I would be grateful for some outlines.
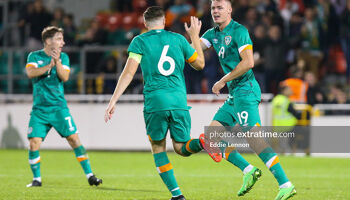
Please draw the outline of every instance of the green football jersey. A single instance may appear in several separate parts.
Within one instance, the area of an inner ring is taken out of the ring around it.
[[[194,61],[197,56],[197,52],[192,48],[188,42],[182,35],[161,29],[157,30],[152,30],[142,34],[134,38],[129,46],[128,51],[134,53],[142,55],[142,58],[140,63],[144,81],[144,112],[151,112],[167,110],[183,109],[188,110],[187,102],[185,81],[183,71],[185,64],[185,60],[190,63]]]
[[[55,66],[51,70],[42,75],[38,77],[32,78],[33,90],[33,111],[50,112],[56,111],[67,107],[66,101],[64,97],[64,90],[63,83],[58,76]],[[32,52],[28,55],[26,67],[34,67],[38,68],[43,67],[47,65],[51,62],[51,57],[46,54],[43,49],[36,51]],[[60,56],[62,65],[66,70],[70,70],[69,63],[69,58],[67,54],[62,52]]]
[[[249,35],[248,30],[242,25],[232,20],[222,31],[217,27],[212,28],[205,32],[201,38],[201,41],[209,48],[212,46],[218,54],[219,60],[222,68],[225,74],[229,73],[238,65],[241,60],[240,53],[247,49],[252,49],[252,42]],[[251,80],[255,80],[255,78],[252,70],[250,70],[238,78],[231,81],[227,83],[229,90],[230,95],[233,96],[234,90],[244,85],[245,82]]]

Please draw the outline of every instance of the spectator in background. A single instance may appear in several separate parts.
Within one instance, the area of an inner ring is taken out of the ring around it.
[[[276,4],[274,0],[259,0],[256,6],[257,11],[261,14],[270,12],[275,13],[277,13],[277,8]]]
[[[312,72],[306,72],[304,76],[304,79],[307,84],[308,84],[307,95],[307,104],[311,105],[312,106],[315,104],[319,104],[326,103],[326,98],[322,91],[321,92],[321,88],[317,82],[317,78],[315,76]]]
[[[207,93],[212,93],[212,91],[211,89],[214,85],[224,74],[221,69],[217,53],[213,49],[209,49],[211,50],[204,51],[204,56],[206,60],[205,63],[205,67],[203,70],[204,76],[207,82],[207,87],[206,89]],[[227,88],[225,88],[226,90],[227,92]],[[224,90],[223,93],[225,92]]]
[[[316,17],[314,8],[307,8],[305,11],[305,20],[303,24],[301,29],[302,39],[302,50],[299,54],[299,57],[304,60],[305,60],[307,70],[313,72],[318,78],[318,75],[320,63],[323,57],[322,51],[321,50],[323,34],[322,30],[321,25]]]
[[[346,59],[347,67],[347,74],[346,72],[347,77],[347,81],[350,85],[350,1],[348,0],[347,3],[346,9],[344,11],[341,17],[340,24],[341,24],[340,28],[341,26],[340,32],[342,49],[344,53]]]
[[[261,87],[261,90],[263,93],[266,92],[265,70],[264,65],[264,49],[267,43],[266,32],[266,28],[262,25],[257,25],[257,26],[254,31],[254,34],[252,38],[253,43],[254,47],[254,69],[253,67],[254,74]]]
[[[288,0],[284,2],[283,1],[284,5],[280,11],[281,17],[282,17],[284,22],[284,26],[285,26],[287,30],[286,32],[289,32],[289,27],[291,19],[294,14],[299,12],[299,5],[297,3],[290,0]]]
[[[78,44],[82,46],[87,45],[105,45],[107,42],[107,31],[100,27],[99,22],[95,19],[91,21],[90,26],[85,33],[81,37],[78,43]],[[89,74],[93,74],[98,73],[98,68],[95,66],[98,66],[103,58],[104,52],[105,51],[91,51],[86,53],[86,73]],[[88,79],[87,82],[87,93],[95,93],[96,91],[95,79]]]
[[[42,0],[35,0],[33,4],[33,8],[29,6],[29,10],[30,9],[34,9],[32,11],[28,12],[26,18],[22,19],[22,23],[26,24],[27,22],[29,25],[29,38],[27,42],[27,46],[32,49],[36,49],[42,47],[41,37],[41,33],[44,28],[50,25],[50,24],[52,20],[52,15],[47,11],[42,2]]]
[[[157,6],[161,7],[165,10],[168,10],[171,5],[172,1],[173,0],[149,0],[148,2],[148,6]]]
[[[25,44],[27,42],[24,40],[28,39],[26,38],[29,34],[29,25],[27,22],[27,21],[29,17],[34,11],[34,5],[31,1],[30,3],[25,4],[25,6],[20,9],[19,18],[17,25],[19,29],[20,40],[20,44],[21,46]]]
[[[99,67],[99,71],[100,71],[103,78],[103,93],[106,94],[112,94],[114,90],[116,83],[115,74],[116,76],[117,70],[117,66],[118,60],[113,56],[108,56],[107,58],[103,60],[103,61]],[[105,77],[106,73],[108,75],[114,75],[112,79],[107,78]]]
[[[72,14],[68,14],[64,15],[63,19],[64,37],[66,45],[66,46],[70,46],[75,45],[75,39],[77,32],[77,30],[74,24],[74,19]]]
[[[255,8],[254,7],[250,7],[247,11],[247,12],[243,21],[242,22],[243,25],[247,28],[249,32],[254,32],[255,27],[259,24],[258,15],[258,14]]]
[[[304,4],[303,0],[279,0],[279,8],[282,13],[282,10],[286,9],[291,10],[292,13],[296,12],[303,13],[305,8],[304,5]]]
[[[264,59],[265,77],[266,83],[266,91],[272,93],[276,93],[277,89],[278,83],[284,79],[287,67],[286,59],[288,48],[288,44],[286,40],[282,36],[280,27],[274,24],[270,29],[268,33],[268,38],[265,47],[263,51]]]
[[[62,9],[64,8],[56,8],[54,11],[53,16],[53,20],[51,21],[51,25],[54,26],[62,28],[64,24],[63,22],[63,18],[65,14],[64,10]]]
[[[211,0],[203,0],[201,6],[201,14],[199,18],[202,22],[202,25],[200,35],[204,34],[205,31],[213,27],[213,21],[211,15]]]
[[[287,34],[290,38],[294,38],[294,40],[300,40],[300,36],[301,28],[303,24],[303,20],[302,16],[298,13],[294,13],[291,17],[290,22],[288,26],[288,34]]]
[[[249,8],[249,0],[239,0],[238,2],[234,1],[235,6],[234,4],[233,9],[235,10],[231,13],[233,13],[233,19],[239,23],[243,24],[242,23],[244,19],[243,16],[245,16]]]
[[[183,33],[184,31],[184,27],[183,25],[185,22],[190,23],[190,16],[194,16],[196,15],[196,11],[194,7],[190,4],[188,4],[186,0],[175,0],[174,5],[171,6],[166,12],[166,27],[175,32],[178,32]]]
[[[318,2],[316,5],[318,20],[321,24],[322,29],[324,33],[322,40],[324,40],[324,45],[323,49],[326,54],[328,53],[325,49],[330,47],[335,44],[339,43],[339,38],[338,40],[339,32],[339,20],[335,10],[335,7],[331,4],[329,0],[318,0]]]
[[[283,86],[288,86],[293,92],[293,94],[289,96],[289,98],[292,102],[297,103],[306,103],[307,101],[307,96],[308,84],[304,81],[302,80],[303,76],[303,71],[301,68],[295,67],[291,69],[292,71],[292,77],[285,80],[280,84]]]
[[[102,45],[106,44],[107,32],[102,28],[100,26],[97,20],[95,19],[94,19],[90,22],[90,26],[89,27],[86,31],[80,38],[79,44],[82,45]]]
[[[343,86],[339,84],[331,86],[330,93],[328,100],[328,103],[335,104],[349,104],[350,102],[345,93],[344,90]]]

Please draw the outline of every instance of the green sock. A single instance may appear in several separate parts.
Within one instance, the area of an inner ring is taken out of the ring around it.
[[[74,152],[78,161],[79,161],[83,169],[85,174],[87,177],[88,178],[93,175],[90,164],[85,148],[82,145],[74,149]]]
[[[243,173],[244,171],[244,169],[250,165],[249,162],[246,161],[237,150],[233,149],[233,150],[228,149],[230,148],[226,148],[224,154],[223,152],[223,157],[229,162],[233,164],[239,168]]]
[[[280,186],[288,182],[290,182],[289,181],[279,162],[279,159],[277,155],[271,147],[266,147],[259,155],[259,156],[261,159],[269,169],[274,176],[277,181],[278,181],[279,185]]]
[[[167,156],[166,152],[160,152],[162,153],[153,154],[156,166],[159,173],[165,185],[166,185],[168,189],[171,193],[173,197],[174,197],[178,196],[182,194],[180,189],[175,178],[173,169],[171,164]]]
[[[29,149],[29,161],[32,172],[35,180],[35,178],[39,178],[41,177],[40,168],[40,155],[38,150],[36,151],[30,151]]]
[[[184,156],[190,156],[192,154],[200,152],[203,148],[200,143],[199,139],[192,139],[188,141],[182,146],[182,147],[181,151]]]

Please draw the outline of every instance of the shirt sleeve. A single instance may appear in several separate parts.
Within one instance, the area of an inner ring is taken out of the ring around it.
[[[207,47],[208,48],[210,48],[212,46],[211,39],[210,34],[211,36],[211,29],[208,30],[204,33],[200,39]]]
[[[195,61],[198,55],[196,51],[183,36],[179,36],[181,37],[183,53],[185,57],[186,61],[186,62],[191,63]]]
[[[29,67],[33,67],[38,68],[38,64],[36,60],[35,54],[31,53],[30,53],[27,58],[26,68]]]
[[[241,27],[237,34],[237,41],[236,39],[237,46],[239,53],[243,52],[245,50],[249,49],[253,49],[252,42],[247,29],[245,27]]]
[[[62,53],[61,56],[61,61],[62,65],[65,70],[70,71],[70,64],[69,57],[66,53]]]
[[[132,52],[138,54],[143,55],[143,54],[141,46],[141,42],[139,37],[135,37],[130,44],[128,48],[128,53]]]
[[[132,52],[129,52],[129,58],[135,59],[134,60],[138,63],[140,63],[142,59],[142,55],[141,54],[137,54]]]

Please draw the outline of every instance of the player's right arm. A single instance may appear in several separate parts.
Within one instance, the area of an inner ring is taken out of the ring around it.
[[[26,66],[26,73],[28,77],[29,78],[31,79],[42,75],[49,71],[53,67],[55,66],[55,63],[53,59],[52,58],[50,64],[47,65],[43,67],[38,68],[38,64],[35,59],[33,54],[30,54],[28,57],[27,63]]]
[[[129,56],[129,57],[126,63],[125,67],[120,76],[117,84],[112,97],[111,98],[108,106],[105,112],[105,122],[106,122],[111,119],[112,116],[115,110],[115,105],[120,97],[124,92],[129,85],[133,78],[136,72],[142,57],[140,54],[136,54],[130,51]]]

